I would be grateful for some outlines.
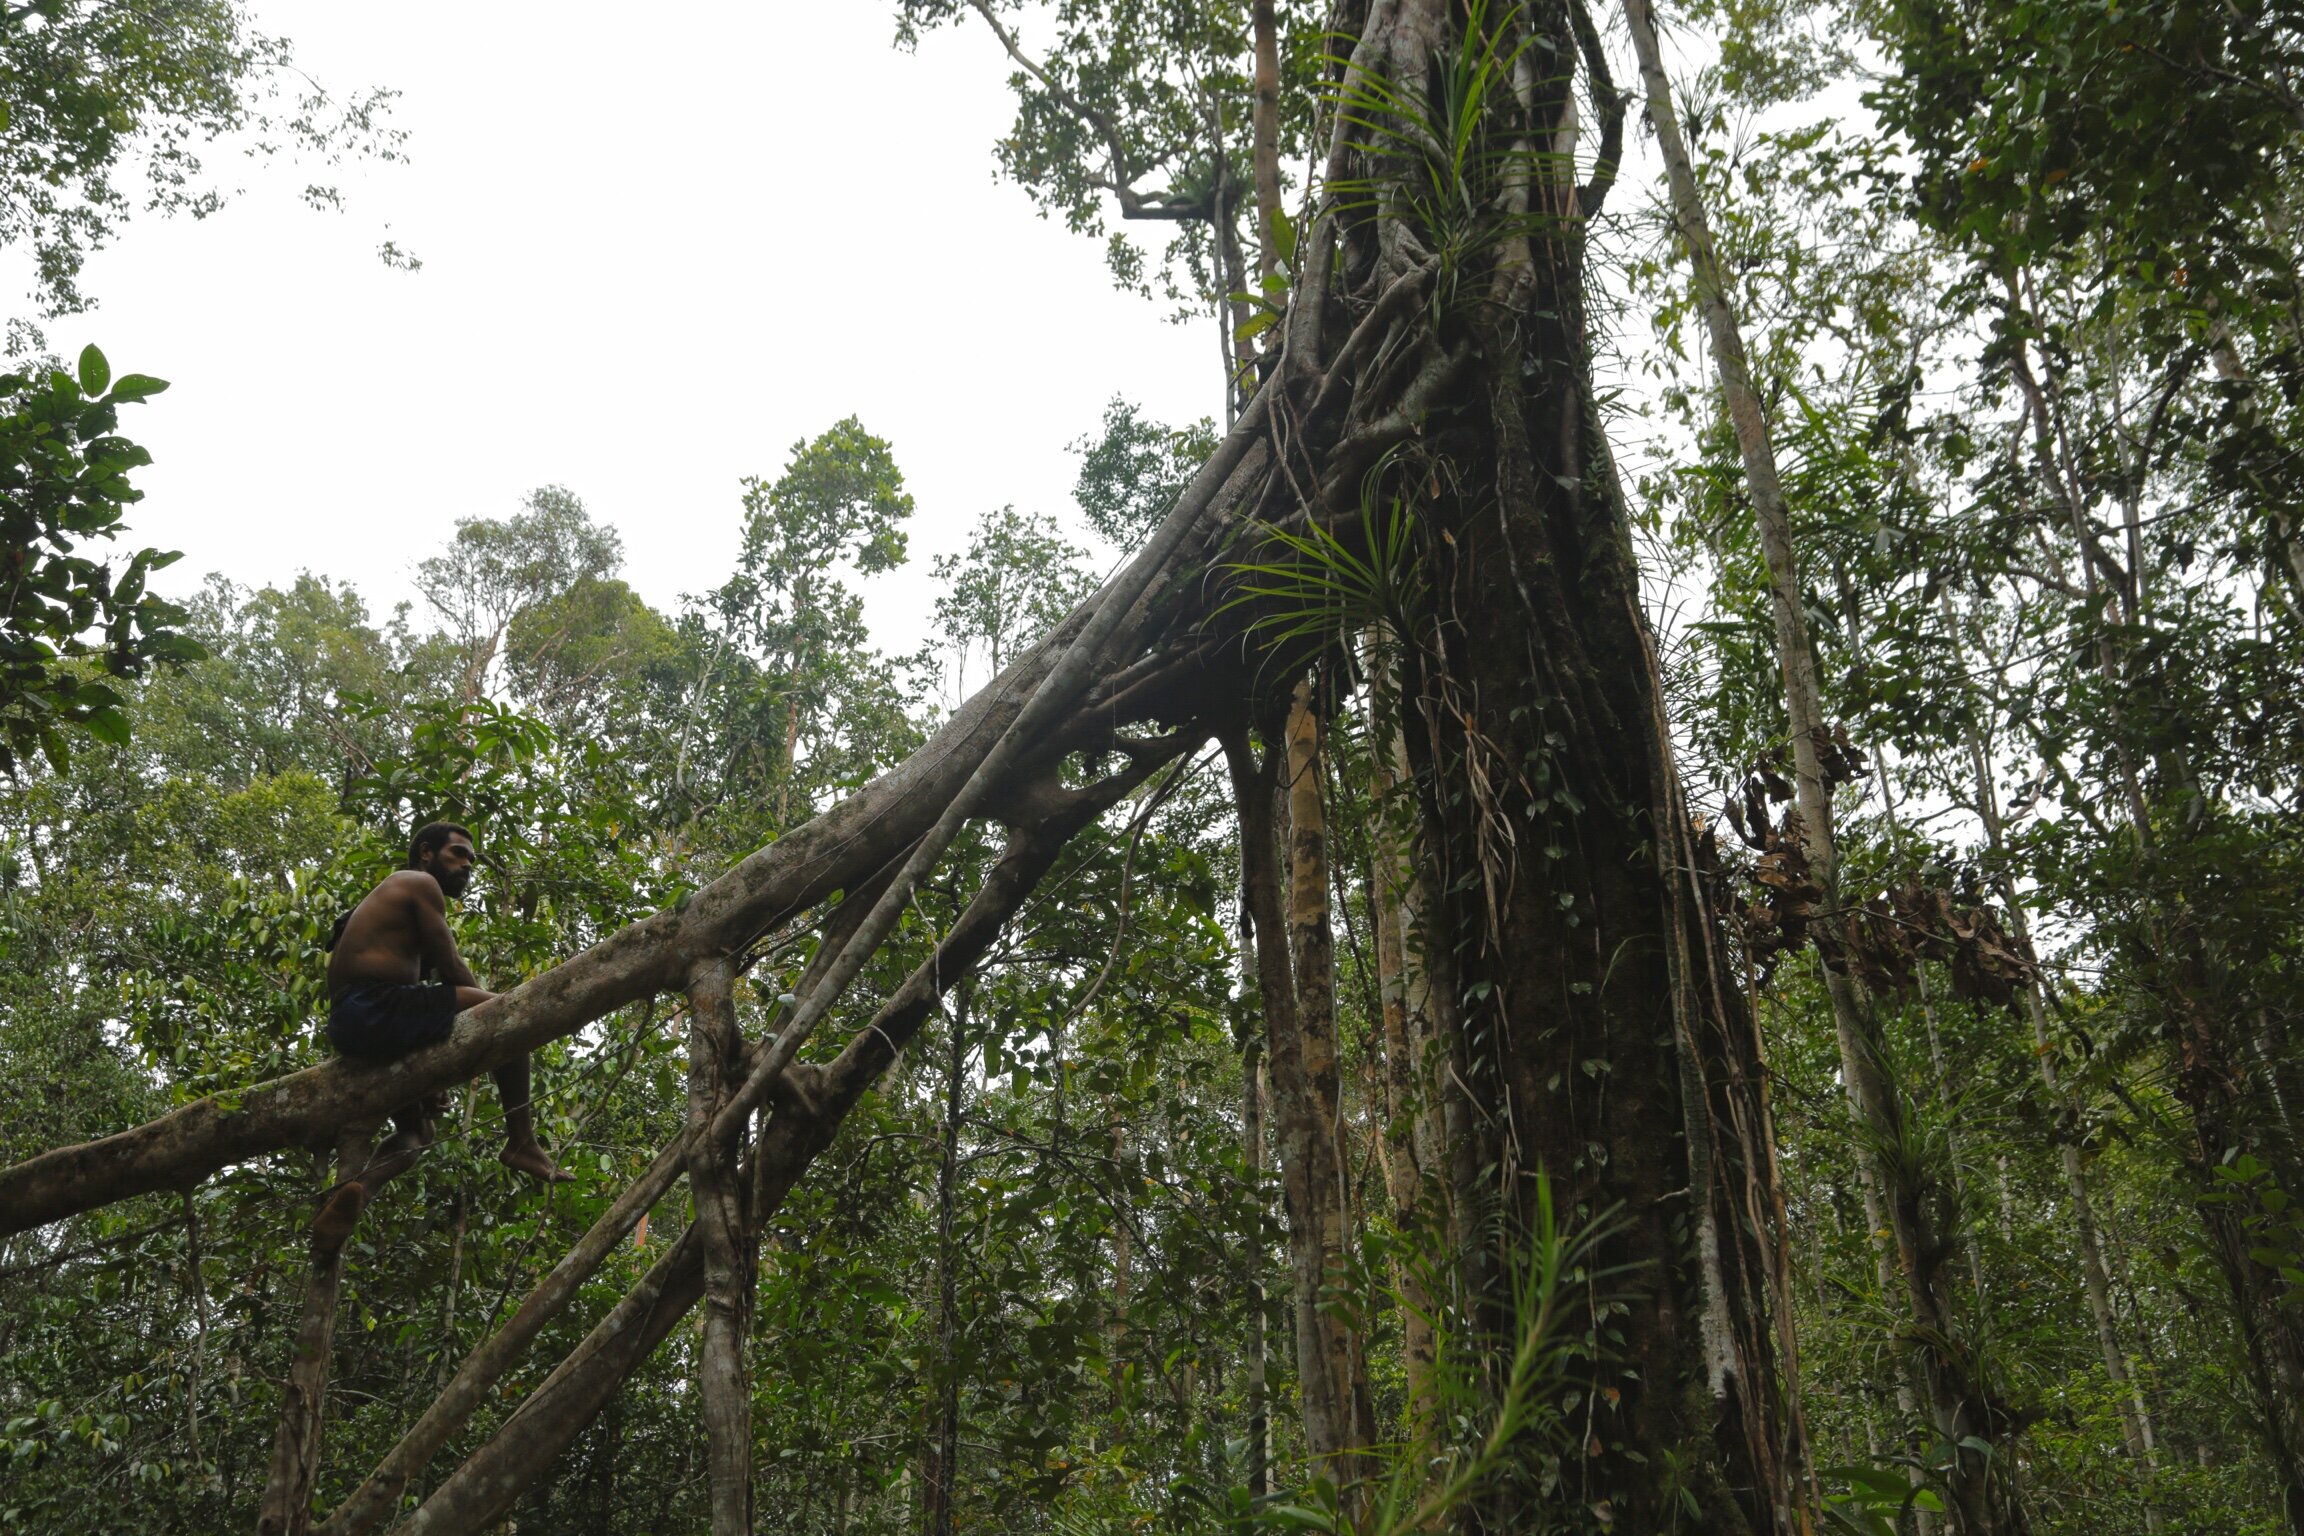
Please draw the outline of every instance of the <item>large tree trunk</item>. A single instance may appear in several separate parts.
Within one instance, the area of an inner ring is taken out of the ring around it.
[[[1415,520],[1419,569],[1393,614],[1401,634],[1435,1003],[1449,1055],[1449,1164],[1470,1320],[1458,1352],[1537,1426],[1498,1445],[1478,1522],[1488,1530],[1523,1528],[1531,1508],[1628,1532],[1794,1530],[1789,1468],[1802,1450],[1777,1420],[1766,1117],[1756,1041],[1719,942],[1670,754],[1623,509],[1598,428],[1583,337],[1581,221],[1612,173],[1622,112],[1585,16],[1555,3],[1484,14],[1499,37],[1466,37],[1464,14],[1439,0],[1382,0],[1339,10],[1359,85],[1383,75],[1413,98],[1437,82],[1488,82],[1433,120],[1477,142],[1436,156],[1413,122],[1369,153],[1365,130],[1338,123],[1329,172],[1390,190],[1335,206],[1303,240],[1291,310],[1265,384],[1169,518],[1128,569],[894,774],[784,837],[699,894],[462,1020],[452,1041],[384,1069],[323,1068],[0,1174],[0,1224],[26,1225],[208,1172],[364,1106],[378,1112],[572,1030],[617,1004],[669,988],[832,892],[888,872],[779,1033],[713,1115],[707,1136],[725,1137],[764,1102],[774,1109],[755,1146],[753,1221],[772,1212],[835,1128],[1081,827],[1193,737],[1117,741],[1118,723],[1276,717],[1267,680],[1301,676],[1303,657],[1266,659],[1229,606],[1231,542],[1265,556],[1263,523],[1349,525],[1363,498]],[[1295,1005],[1323,984],[1325,850],[1299,849],[1293,968],[1274,823],[1282,743],[1260,770],[1234,741],[1290,1232],[1309,1441],[1324,1454],[1366,1446],[1371,1433],[1343,1322],[1317,1300],[1339,1250],[1341,1197],[1331,1040],[1310,1046]],[[708,1243],[694,1228],[400,1529],[433,1533],[477,1530],[502,1517],[705,1291]],[[793,1058],[966,821],[995,814],[1024,829],[938,950],[828,1067]],[[1560,1351],[1531,1382],[1512,1370],[1531,1317],[1515,1314],[1512,1279],[1553,1209],[1594,1244],[1584,1272],[1559,1276],[1543,1316]],[[1600,168],[1584,190],[1561,179],[1579,50],[1603,113]],[[1133,766],[1082,792],[1062,788],[1066,753],[1118,746]],[[1435,165],[1472,176],[1439,207],[1412,195]],[[1317,840],[1317,793],[1291,820]]]
[[[1593,1353],[1567,1359],[1546,1394],[1579,1403],[1552,1487],[1532,1469],[1483,1503],[1485,1529],[1518,1529],[1533,1504],[1643,1533],[1692,1526],[1715,1532],[1794,1530],[1790,1440],[1781,1423],[1769,1299],[1775,1290],[1758,1051],[1711,914],[1673,765],[1625,514],[1596,416],[1583,323],[1581,220],[1612,174],[1620,114],[1606,114],[1594,184],[1572,186],[1560,151],[1574,147],[1571,60],[1604,70],[1588,18],[1561,4],[1487,15],[1498,39],[1469,38],[1451,7],[1406,0],[1374,11],[1353,61],[1411,92],[1466,79],[1462,59],[1496,51],[1520,64],[1481,106],[1480,146],[1510,168],[1482,193],[1492,238],[1470,257],[1414,202],[1379,199],[1342,229],[1342,291],[1319,350],[1371,388],[1413,348],[1428,358],[1429,403],[1405,400],[1417,435],[1395,441],[1391,458],[1347,451],[1318,477],[1338,506],[1414,519],[1430,597],[1400,617],[1410,750],[1422,812],[1435,982],[1459,1011],[1468,1138],[1465,1293],[1501,1371],[1526,1319],[1513,1317],[1511,1279],[1550,1206],[1592,1238],[1607,1295]],[[1425,317],[1402,346],[1359,353],[1352,336],[1404,288]],[[1342,150],[1347,169],[1380,178],[1418,151],[1413,128],[1370,163]],[[1593,93],[1607,111],[1619,103],[1602,78]]]

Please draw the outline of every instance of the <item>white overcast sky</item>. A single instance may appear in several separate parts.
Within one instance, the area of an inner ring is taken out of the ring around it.
[[[511,514],[532,486],[563,483],[624,537],[628,579],[660,608],[717,583],[736,547],[740,476],[776,474],[791,444],[852,413],[892,443],[918,503],[909,571],[872,582],[871,619],[883,646],[906,649],[923,631],[928,557],[959,546],[976,515],[1000,505],[1068,515],[1077,441],[1116,392],[1175,422],[1220,410],[1214,324],[1169,325],[1165,305],[1114,292],[1095,243],[1038,218],[1021,189],[993,181],[991,146],[1012,120],[1003,55],[978,25],[932,34],[913,55],[892,48],[893,6],[865,0],[634,10],[626,5],[255,0],[261,24],[296,41],[300,65],[333,89],[396,87],[410,161],[341,172],[348,211],[315,214],[296,195],[308,175],[218,152],[211,165],[241,195],[207,221],[139,219],[87,271],[96,311],[48,326],[51,347],[68,357],[94,339],[118,370],[159,374],[174,386],[126,423],[154,455],[127,541],[184,550],[166,585],[181,593],[213,570],[246,584],[286,581],[305,569],[355,581],[379,617],[414,593],[413,562],[443,546],[460,516]],[[416,274],[388,270],[373,253],[386,234],[423,259]]]

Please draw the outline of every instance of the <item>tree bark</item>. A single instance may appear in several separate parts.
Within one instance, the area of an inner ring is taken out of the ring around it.
[[[1342,1256],[1341,1169],[1337,1135],[1337,1082],[1332,1021],[1324,1040],[1312,1041],[1302,1019],[1307,997],[1317,1009],[1324,988],[1332,1000],[1332,981],[1318,947],[1325,934],[1326,873],[1317,820],[1305,831],[1318,864],[1316,883],[1293,849],[1285,898],[1275,822],[1284,771],[1293,766],[1293,748],[1283,741],[1258,763],[1241,732],[1225,737],[1241,837],[1242,864],[1265,1016],[1275,1138],[1287,1221],[1294,1327],[1305,1446],[1318,1474],[1346,1485],[1365,1470],[1355,1454],[1373,1443],[1372,1409],[1362,1416],[1365,1388],[1354,1372],[1355,1351],[1340,1318],[1321,1304],[1324,1289]],[[1307,988],[1291,966],[1291,939],[1300,965],[1310,952],[1318,974]]]
[[[334,1322],[343,1284],[345,1243],[312,1242],[302,1316],[284,1385],[274,1450],[258,1514],[258,1536],[302,1536],[310,1529],[312,1491],[321,1456],[325,1401],[330,1368]],[[357,1177],[367,1163],[375,1141],[372,1125],[346,1128],[340,1135],[333,1176],[337,1185]]]
[[[724,956],[699,960],[690,977],[691,1053],[688,1086],[687,1166],[705,1282],[706,1311],[698,1361],[699,1394],[707,1435],[712,1536],[747,1536],[752,1528],[751,1404],[746,1355],[751,1310],[753,1245],[739,1176],[740,1136],[719,1132],[714,1123],[730,1097],[743,1055],[733,999],[734,967]]]
[[[1405,743],[1398,722],[1388,652],[1395,643],[1386,626],[1370,629],[1370,730],[1374,767],[1374,796],[1369,885],[1386,1071],[1383,1084],[1384,1137],[1391,1150],[1386,1167],[1394,1228],[1404,1235],[1446,1229],[1446,1222],[1428,1223],[1419,1211],[1429,1176],[1441,1167],[1441,1140],[1429,1057],[1430,1015],[1427,975],[1415,952],[1417,926],[1423,903],[1412,854],[1401,829],[1401,810],[1412,803]],[[1430,1442],[1437,1416],[1435,1303],[1418,1264],[1398,1263],[1393,1276],[1401,1313],[1403,1367],[1407,1385],[1409,1440],[1417,1446]]]

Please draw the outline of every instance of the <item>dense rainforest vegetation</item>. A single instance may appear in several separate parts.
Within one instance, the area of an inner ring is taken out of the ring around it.
[[[333,573],[151,590],[167,509],[138,502],[136,417],[168,409],[160,380],[45,353],[37,321],[81,307],[81,260],[139,212],[200,210],[199,147],[223,131],[292,136],[320,157],[397,154],[385,100],[265,95],[288,52],[232,0],[37,0],[0,18],[0,240],[38,266],[0,397],[0,1529],[14,1531],[1411,1532],[2304,1533],[2304,54],[2304,10],[2288,0],[1713,0],[1658,18],[1647,1],[900,0],[893,29],[985,28],[1010,59],[1017,112],[998,170],[1106,253],[1115,280],[1222,334],[1210,420],[1166,424],[1117,399],[1080,443],[1072,508],[916,508],[893,444],[856,417],[815,422],[728,495],[741,556],[664,609],[621,579],[625,540],[561,485],[464,516],[393,612]],[[434,816],[471,823],[485,857],[456,934],[497,1001],[393,1069],[328,1065],[324,942]],[[313,1200],[394,1105],[535,1048],[544,1141],[577,1181],[540,1191],[494,1161],[495,1095],[461,1089],[444,1136],[331,1256],[306,1241]],[[894,654],[863,616],[921,520],[975,518],[963,552],[933,561],[929,640]]]

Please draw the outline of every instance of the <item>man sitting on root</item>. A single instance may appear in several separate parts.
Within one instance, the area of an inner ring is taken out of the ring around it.
[[[448,1037],[457,1014],[491,1000],[460,956],[446,921],[446,903],[463,895],[473,876],[477,853],[468,828],[434,821],[413,834],[408,865],[387,877],[338,923],[326,972],[331,1000],[328,1034],[340,1055],[377,1062],[397,1058]],[[432,1142],[439,1101],[430,1099],[395,1111],[396,1132],[378,1147],[362,1171],[327,1193],[314,1220],[313,1235],[324,1244],[342,1244],[378,1188],[414,1162]],[[506,1123],[502,1163],[545,1184],[572,1178],[553,1163],[536,1138],[533,1126],[530,1061],[524,1056],[494,1071]]]

